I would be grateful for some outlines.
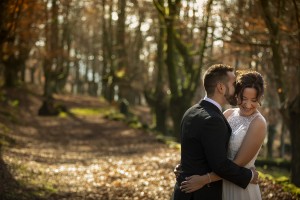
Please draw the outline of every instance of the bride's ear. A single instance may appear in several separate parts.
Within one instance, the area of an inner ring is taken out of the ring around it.
[[[238,104],[239,100],[239,95],[237,94],[235,94],[236,101]]]
[[[261,105],[262,107],[262,102],[264,98],[264,95],[263,95],[259,98],[258,102],[260,107]]]

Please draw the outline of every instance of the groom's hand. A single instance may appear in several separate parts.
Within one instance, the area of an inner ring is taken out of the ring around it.
[[[256,168],[250,168],[252,172],[253,176],[251,182],[250,183],[254,184],[258,184],[258,172],[254,169]]]
[[[173,171],[176,177],[177,179],[182,171],[181,166],[180,164],[177,164],[174,169]]]

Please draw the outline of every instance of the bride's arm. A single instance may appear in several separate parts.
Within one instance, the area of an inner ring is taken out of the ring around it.
[[[251,122],[247,131],[245,138],[244,138],[240,148],[233,161],[235,163],[240,166],[244,167],[245,165],[249,163],[256,154],[260,148],[263,142],[267,132],[267,127],[265,119],[261,116],[259,115]],[[235,109],[229,109],[223,112],[226,119],[231,115],[234,110]]]
[[[243,167],[249,163],[253,158],[259,150],[265,138],[267,131],[267,127],[266,122],[264,118],[260,116],[258,116],[250,124],[245,137],[244,138],[240,148],[233,161],[236,164]],[[220,177],[213,172],[210,173],[211,181],[212,182],[222,179]],[[226,116],[225,112],[224,115]]]
[[[234,159],[235,163],[240,166],[244,166],[250,162],[259,150],[265,138],[267,131],[267,127],[265,119],[261,116],[257,116],[251,123],[246,134],[245,138],[244,138],[240,148]]]

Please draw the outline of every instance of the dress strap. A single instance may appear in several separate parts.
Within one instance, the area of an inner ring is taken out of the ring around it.
[[[249,119],[250,123],[259,115],[260,115],[260,113],[258,110],[257,112],[252,115],[251,115]]]
[[[232,113],[227,117],[227,121],[230,120],[230,119],[238,114],[237,111],[238,113],[238,108],[234,108]]]

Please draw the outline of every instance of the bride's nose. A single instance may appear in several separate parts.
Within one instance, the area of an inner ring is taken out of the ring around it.
[[[246,101],[245,103],[244,101],[244,106],[248,109],[252,108],[252,103],[250,101]]]

